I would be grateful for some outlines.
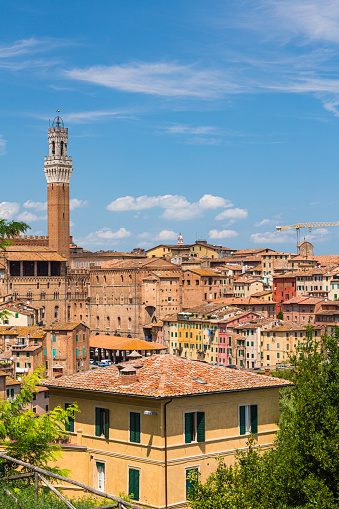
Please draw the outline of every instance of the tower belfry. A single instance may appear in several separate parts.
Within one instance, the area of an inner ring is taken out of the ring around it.
[[[64,124],[59,114],[54,120],[48,131],[49,155],[44,158],[44,170],[47,182],[48,234],[49,246],[63,256],[70,260],[70,229],[69,206],[69,184],[71,175],[73,170],[72,165],[72,157],[67,157],[68,129],[64,127]]]

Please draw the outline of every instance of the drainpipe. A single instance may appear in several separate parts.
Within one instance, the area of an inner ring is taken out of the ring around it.
[[[171,402],[172,402],[172,398],[170,398],[164,405],[164,425],[165,445],[165,509],[169,508],[168,507],[168,494],[167,475],[167,410],[166,406]]]

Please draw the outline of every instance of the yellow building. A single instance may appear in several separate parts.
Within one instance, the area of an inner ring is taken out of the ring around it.
[[[147,257],[151,258],[154,257],[163,257],[167,256],[172,257],[179,257],[186,256],[202,258],[202,257],[209,258],[223,258],[232,254],[235,250],[230,249],[225,247],[208,244],[207,241],[195,241],[195,244],[186,244],[180,243],[172,245],[168,244],[161,244],[146,251]]]
[[[275,378],[177,358],[167,355],[155,355],[126,363],[45,381],[43,385],[49,388],[51,409],[60,404],[63,408],[76,401],[81,412],[75,414],[75,421],[69,424],[70,443],[63,447],[63,458],[57,462],[60,467],[70,469],[72,478],[106,492],[117,495],[123,492],[133,494],[140,505],[155,508],[174,508],[186,507],[187,491],[191,485],[187,477],[190,470],[197,469],[201,472],[203,481],[217,468],[217,456],[222,455],[228,465],[233,463],[236,449],[245,448],[249,432],[253,432],[257,441],[264,449],[272,445],[279,415],[279,387],[287,386],[289,382]]]
[[[288,355],[294,352],[299,343],[303,343],[307,341],[307,335],[306,337],[307,328],[306,326],[286,321],[277,320],[275,326],[274,322],[271,327],[266,327],[261,333],[261,356],[262,366],[270,366],[289,363]],[[321,328],[318,326],[313,326],[313,335],[320,338],[321,332]]]

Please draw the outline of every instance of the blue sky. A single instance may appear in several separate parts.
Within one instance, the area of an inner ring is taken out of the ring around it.
[[[74,171],[71,180],[71,228],[75,241],[87,249],[111,249],[127,251],[137,246],[148,248],[159,243],[174,243],[180,231],[186,243],[201,239],[237,249],[268,246],[279,251],[295,251],[295,231],[277,234],[274,226],[308,221],[336,221],[338,217],[337,179],[339,155],[339,3],[335,0],[208,0],[162,1],[102,0],[98,2],[60,0],[56,3],[0,0],[0,165],[3,185],[0,200],[0,217],[25,219],[31,226],[31,234],[46,234],[46,183],[43,171],[43,157],[48,154],[47,135],[48,122],[59,108],[69,132],[68,152],[73,158]],[[316,245],[315,253],[338,253],[339,228],[334,227],[302,232]]]

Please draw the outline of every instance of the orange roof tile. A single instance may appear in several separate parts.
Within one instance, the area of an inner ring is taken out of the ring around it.
[[[277,378],[257,374],[244,371],[230,369],[220,366],[196,362],[167,355],[156,355],[123,364],[137,367],[136,382],[125,385],[124,378],[120,377],[118,368],[114,365],[85,372],[41,381],[43,385],[49,388],[58,388],[62,389],[109,393],[110,394],[123,394],[156,398],[179,397],[190,395],[198,395],[256,389],[277,388],[292,385],[291,382]]]
[[[97,335],[90,338],[90,347],[95,348],[100,348],[113,350],[140,351],[145,351],[164,350],[168,348],[164,345],[160,345],[160,344],[140,339],[114,336],[102,335]]]

